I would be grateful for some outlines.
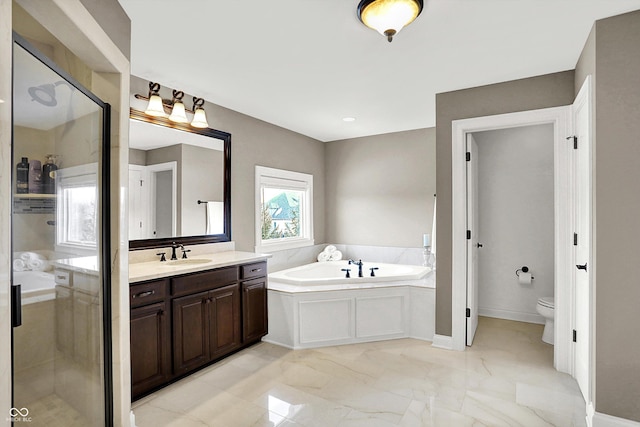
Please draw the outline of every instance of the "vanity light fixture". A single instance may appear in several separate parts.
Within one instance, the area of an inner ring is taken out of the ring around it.
[[[135,98],[148,101],[147,107],[145,113],[152,116],[168,117],[171,121],[179,123],[190,123],[186,113],[193,113],[193,119],[190,124],[194,127],[199,128],[208,128],[209,126],[206,118],[206,114],[203,106],[205,102],[203,98],[193,97],[193,110],[186,109],[183,101],[184,91],[173,90],[173,96],[171,100],[162,98],[159,93],[160,89],[160,84],[149,81],[149,92],[148,96],[134,94]]]
[[[204,103],[204,98],[198,98],[194,97],[193,100],[194,104],[193,108],[194,112],[194,117],[191,125],[198,128],[205,128],[209,127],[206,117],[205,111],[203,107]]]
[[[148,104],[145,113],[152,116],[165,116],[163,101],[159,94],[160,86],[158,83],[149,82],[149,91]]]
[[[368,27],[373,29],[385,36],[390,43],[394,36],[403,28],[415,20],[420,14],[423,8],[423,0],[361,0],[358,6],[357,13],[360,21]]]
[[[181,99],[184,97],[184,92],[175,90],[174,89],[172,102],[173,106],[169,120],[180,123],[188,123],[188,118],[187,118],[184,104]]]

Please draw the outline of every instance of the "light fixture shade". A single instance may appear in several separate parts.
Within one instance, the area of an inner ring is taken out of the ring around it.
[[[423,7],[423,0],[362,0],[358,7],[358,15],[361,21],[367,26],[377,31],[381,34],[387,36],[389,42],[392,42],[392,37],[407,25],[414,21],[421,12]]]
[[[205,128],[209,127],[209,125],[207,121],[205,110],[202,108],[196,108],[194,112],[194,117],[192,122],[191,123],[192,126],[198,128]]]
[[[151,95],[146,109],[145,113],[152,116],[166,116],[163,106],[162,99],[159,95]]]
[[[188,123],[188,119],[186,115],[185,107],[183,103],[179,101],[174,103],[171,114],[169,117],[169,120],[180,123]]]

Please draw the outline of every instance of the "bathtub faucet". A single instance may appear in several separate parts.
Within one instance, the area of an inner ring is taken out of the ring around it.
[[[357,261],[357,262],[351,259],[348,261],[349,265],[353,264],[358,266],[358,277],[363,277],[363,264],[362,260]]]

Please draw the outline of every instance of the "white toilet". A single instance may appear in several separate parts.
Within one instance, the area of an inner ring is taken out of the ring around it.
[[[554,345],[554,297],[542,297],[538,299],[536,310],[539,314],[545,318],[546,322],[543,333],[542,337],[542,341],[549,344]]]

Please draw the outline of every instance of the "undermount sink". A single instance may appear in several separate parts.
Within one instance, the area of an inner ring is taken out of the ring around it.
[[[190,259],[182,259],[169,261],[161,263],[162,266],[173,266],[186,265],[199,264],[203,264],[211,262],[211,260],[209,259],[198,259],[192,258]]]

